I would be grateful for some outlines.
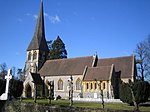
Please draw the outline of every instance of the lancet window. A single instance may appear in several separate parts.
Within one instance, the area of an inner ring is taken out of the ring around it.
[[[37,59],[37,53],[38,52],[34,51],[33,56],[33,60]]]
[[[31,52],[29,52],[28,55],[28,60],[31,60]]]
[[[79,77],[76,81],[76,90],[81,90],[81,81]]]
[[[58,81],[58,90],[63,90],[63,82],[60,78]]]

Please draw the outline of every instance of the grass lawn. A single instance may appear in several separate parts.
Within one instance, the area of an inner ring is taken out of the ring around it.
[[[105,108],[107,108],[115,110],[134,110],[134,107],[132,106],[127,105],[129,104],[123,103],[105,103]],[[75,107],[90,108],[102,108],[102,107],[101,103],[91,102],[74,102],[73,106]],[[52,105],[59,106],[69,106],[69,100],[55,100],[57,101],[52,100]],[[140,106],[140,110],[143,111],[148,111],[146,112],[150,111],[150,106]],[[48,104],[48,100],[37,100],[37,103],[42,104]],[[31,102],[33,103],[34,101],[30,99],[25,99],[21,102]]]

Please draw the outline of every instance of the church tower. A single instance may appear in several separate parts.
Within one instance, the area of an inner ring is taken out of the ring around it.
[[[27,49],[27,58],[25,66],[25,76],[27,76],[29,72],[36,73],[38,72],[46,60],[46,58],[48,54],[49,51],[45,37],[44,21],[43,3],[43,1],[41,1],[40,9],[36,25],[35,31],[32,39]]]

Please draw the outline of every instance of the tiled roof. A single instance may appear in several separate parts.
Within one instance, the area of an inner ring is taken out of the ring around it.
[[[34,50],[39,50],[48,51],[48,48],[47,43],[45,37],[44,21],[43,8],[43,2],[41,2],[40,11],[38,17],[36,26],[35,30],[34,35],[27,49],[27,51]]]
[[[100,67],[88,67],[86,73],[85,74],[84,81],[94,81],[95,79],[100,81],[103,80],[109,80],[111,73],[112,75],[112,69],[113,71],[112,66],[102,66]]]
[[[127,56],[125,57],[110,58],[100,59],[99,58],[97,66],[111,66],[113,63],[115,67],[115,71],[117,72],[121,72],[121,78],[132,78],[130,77],[134,74],[131,74],[135,71],[133,71],[134,67],[133,64],[134,66],[134,56]]]
[[[40,70],[39,72],[41,76],[57,76],[74,75],[82,75],[86,66],[88,67],[87,72],[86,70],[84,77],[85,75],[84,80],[92,80],[95,78],[98,80],[108,80],[110,75],[111,75],[111,68],[112,64],[114,66],[116,75],[120,75],[122,79],[123,78],[132,78],[132,75],[134,75],[136,69],[133,67],[135,67],[134,56],[130,56],[113,58],[98,59],[97,66],[95,66],[93,67],[92,65],[94,61],[93,55],[88,57],[84,57],[74,58],[65,59],[49,60],[46,61],[43,66]]]
[[[47,60],[44,64],[42,68],[41,68],[39,72],[41,76],[54,76],[69,75],[79,75],[83,74],[83,73],[85,66],[87,66],[91,67],[92,65],[93,60],[93,56],[88,56],[90,57],[83,57],[75,58],[63,59],[51,60]]]
[[[38,85],[42,85],[42,80],[40,76],[40,74],[35,73],[31,73],[31,75],[33,79],[33,83],[37,84]]]

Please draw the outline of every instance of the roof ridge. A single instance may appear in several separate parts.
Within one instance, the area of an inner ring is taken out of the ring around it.
[[[118,58],[116,59],[121,58],[133,57],[133,55],[129,56],[122,56],[118,57],[106,58],[101,58],[98,60],[105,59],[114,59]]]
[[[108,66],[110,65],[106,66],[102,66],[90,67],[87,68],[98,68],[107,67],[111,67],[113,65]]]
[[[94,57],[92,56],[84,56],[86,57],[81,57],[69,58],[58,59],[50,60],[46,60],[49,61],[57,61],[66,60],[70,60],[83,58]]]

